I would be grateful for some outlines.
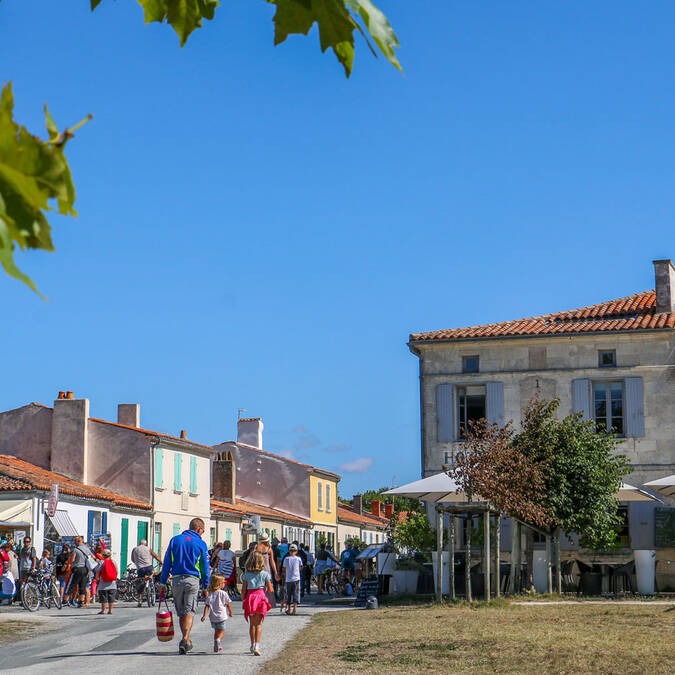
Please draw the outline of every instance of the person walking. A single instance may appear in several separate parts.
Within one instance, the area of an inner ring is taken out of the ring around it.
[[[23,541],[23,545],[20,550],[19,555],[19,580],[18,591],[20,591],[21,586],[26,579],[37,569],[38,561],[35,548],[32,546],[30,537],[25,537]]]
[[[292,542],[298,547],[298,551],[297,556],[301,559],[302,563],[300,582],[300,598],[301,601],[304,594],[304,583],[305,569],[307,565],[307,554],[302,543],[298,543],[297,541]]]
[[[211,575],[206,601],[201,621],[204,622],[208,613],[214,633],[214,653],[222,654],[222,650],[221,641],[225,634],[227,618],[232,616],[231,600],[228,594],[224,589],[225,583],[225,577],[219,574],[215,573]]]
[[[69,544],[65,543],[60,553],[56,556],[55,563],[55,572],[59,585],[61,602],[63,601],[66,588],[70,574],[70,569],[69,560],[71,552],[71,548]]]
[[[160,580],[160,593],[165,595],[168,578],[172,574],[172,588],[174,603],[179,620],[182,636],[179,646],[179,654],[186,654],[194,649],[190,637],[194,616],[197,610],[197,599],[201,583],[203,597],[205,597],[210,577],[210,570],[208,548],[201,536],[205,531],[205,522],[200,518],[194,518],[190,521],[189,529],[171,539],[165,553]]]
[[[215,562],[215,571],[224,577],[226,586],[237,591],[235,560],[235,554],[231,549],[231,541],[226,540],[213,556],[213,562]]]
[[[97,614],[104,615],[107,607],[107,614],[112,614],[114,604],[117,598],[117,582],[118,572],[114,563],[111,558],[111,553],[110,549],[103,549],[101,552],[101,560],[98,564],[95,571],[95,579],[97,583],[98,597],[101,604],[101,611]]]
[[[302,575],[302,580],[303,594],[309,595],[311,592],[311,578],[314,570],[315,558],[308,544],[304,544],[304,551],[306,559],[306,563],[303,562]]]
[[[257,656],[261,655],[260,647],[261,643],[262,624],[267,613],[271,607],[269,598],[273,591],[270,574],[265,569],[265,561],[263,555],[254,550],[248,557],[246,564],[246,571],[243,578],[242,589],[244,616],[249,625],[249,632],[251,644],[250,651]]]
[[[324,573],[331,568],[334,563],[337,563],[337,560],[330,550],[326,548],[326,543],[322,543],[316,557],[315,570],[317,581],[318,590],[317,591],[318,594],[323,594],[324,590]]]
[[[283,563],[283,568],[285,572],[285,593],[286,615],[295,615],[300,601],[300,584],[302,561],[298,554],[298,546],[294,543],[290,545],[288,554],[284,559]],[[294,606],[291,612],[291,604]]]
[[[75,545],[70,556],[71,575],[69,587],[70,594],[72,594],[72,605],[78,607],[85,606],[88,578],[87,560],[90,552],[88,548],[84,546],[84,542],[83,537],[77,536],[74,541]],[[75,599],[77,596],[77,603]]]
[[[258,536],[256,545],[254,551],[258,552],[263,557],[264,565],[264,570],[270,575],[270,579],[274,578],[280,582],[280,575],[275,561],[270,543],[269,535],[265,532],[261,531]],[[276,607],[276,600],[273,587],[268,599],[272,608]],[[283,594],[282,601],[283,603]]]
[[[136,588],[137,602],[137,607],[142,607],[142,598],[145,587],[145,577],[153,575],[153,557],[157,562],[161,568],[162,560],[153,550],[149,548],[145,539],[141,539],[138,545],[132,549],[131,556],[131,560],[137,570],[137,584]]]

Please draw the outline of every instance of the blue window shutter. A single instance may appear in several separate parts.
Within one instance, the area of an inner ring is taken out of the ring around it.
[[[181,491],[182,487],[182,482],[181,478],[182,470],[182,456],[179,452],[174,455],[174,490]]]
[[[572,381],[572,409],[573,413],[583,412],[582,419],[584,420],[588,420],[592,418],[591,411],[590,388],[590,381],[587,379],[576,379]]]
[[[504,386],[502,382],[488,382],[486,385],[486,418],[489,423],[497,423],[500,427],[504,425]]]
[[[87,539],[85,543],[88,544],[91,540],[91,536],[93,533],[93,526],[94,522],[95,512],[89,509],[88,514],[87,535]]]
[[[629,377],[625,379],[625,389],[626,437],[645,437],[644,410],[643,381],[641,377]]]
[[[436,389],[437,438],[439,442],[453,442],[455,437],[454,420],[453,393],[454,386],[451,384],[439,384]]]
[[[195,494],[197,493],[197,461],[195,456],[191,456],[190,461],[190,493]]]
[[[232,536],[232,532],[231,528],[226,528],[226,537],[225,535],[226,540],[230,540],[231,542]],[[275,537],[275,532],[274,535]]]
[[[174,523],[173,526],[173,536],[178,536],[180,533],[180,527],[179,523]]]
[[[105,512],[102,512],[102,532],[103,534],[107,533],[107,512],[103,511]]]
[[[159,488],[163,487],[163,450],[158,448],[155,451],[155,487]]]

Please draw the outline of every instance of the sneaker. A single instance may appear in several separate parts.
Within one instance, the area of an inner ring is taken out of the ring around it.
[[[253,654],[255,649],[254,644],[251,644],[250,647],[250,653]]]
[[[259,647],[255,647],[253,651],[253,654],[256,656],[261,656],[261,653]]]
[[[182,639],[179,644],[179,655],[183,655],[187,653],[187,649],[186,644]]]
[[[190,643],[186,643],[185,647],[186,651],[187,652],[188,652],[192,651],[194,647],[192,642],[188,642]]]
[[[213,648],[214,653],[222,653],[223,650],[221,645],[220,640],[214,640],[214,650]]]

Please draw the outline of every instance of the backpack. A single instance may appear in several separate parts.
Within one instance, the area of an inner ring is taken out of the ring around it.
[[[242,554],[239,559],[238,564],[240,569],[245,571],[246,566],[246,562],[250,553],[250,549],[246,549]]]
[[[103,561],[100,577],[106,582],[116,581],[117,577],[117,569],[113,561],[109,558]]]

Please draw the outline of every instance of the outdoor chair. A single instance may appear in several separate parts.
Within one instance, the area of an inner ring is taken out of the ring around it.
[[[632,578],[635,573],[635,561],[630,561],[630,562],[615,569],[613,576],[613,590],[614,594],[623,592],[634,593],[635,589],[633,585]]]

